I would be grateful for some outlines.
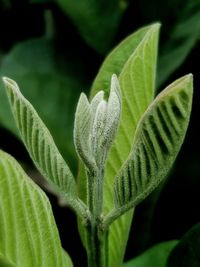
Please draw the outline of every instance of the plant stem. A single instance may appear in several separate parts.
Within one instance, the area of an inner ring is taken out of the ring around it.
[[[87,203],[90,210],[91,217],[86,227],[87,239],[87,249],[88,263],[88,267],[108,267],[107,258],[107,244],[108,240],[107,235],[108,235],[107,231],[103,233],[100,229],[102,221],[103,194],[103,178],[104,174],[102,170],[98,169],[97,171],[92,174],[87,172],[88,180],[88,196]]]
[[[87,228],[87,249],[88,263],[88,267],[106,267],[108,266],[107,257],[107,243],[108,241],[107,236],[107,232],[103,233],[100,233],[98,227],[98,223],[92,222],[94,223],[89,224]]]

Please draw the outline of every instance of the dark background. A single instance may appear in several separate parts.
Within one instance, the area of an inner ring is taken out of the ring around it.
[[[172,171],[167,181],[141,204],[137,207],[127,248],[125,259],[130,259],[154,244],[163,241],[173,239],[180,239],[192,226],[200,221],[199,205],[200,201],[200,185],[199,120],[199,89],[200,75],[199,71],[200,51],[200,1],[173,0],[167,1],[149,0],[94,1],[84,0],[80,1],[66,0],[55,1],[41,0],[26,1],[19,0],[12,1],[0,0],[0,72],[1,76],[7,75],[17,81],[40,114],[51,131],[62,153],[75,173],[77,172],[76,156],[73,149],[72,138],[73,116],[76,102],[81,91],[88,93],[92,82],[101,64],[108,52],[124,38],[140,27],[158,21],[162,23],[160,41],[158,63],[157,92],[175,79],[187,73],[194,73],[194,101],[191,119],[186,139]],[[40,177],[35,170],[27,153],[19,138],[12,119],[1,84],[0,101],[0,148],[12,154],[36,180],[40,182]],[[79,238],[75,216],[65,207],[60,206],[55,195],[44,188],[50,198],[63,245],[72,257],[75,266],[85,266],[86,256]]]

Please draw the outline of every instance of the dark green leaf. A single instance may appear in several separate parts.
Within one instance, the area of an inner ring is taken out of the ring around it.
[[[9,262],[11,261],[7,259],[4,255],[0,254],[0,267],[15,267],[14,263],[13,262]]]
[[[169,241],[158,244],[154,246],[135,258],[125,263],[124,263],[122,267],[165,267],[166,265],[167,259],[171,251],[176,245],[179,242],[175,240],[171,241]]]
[[[80,93],[84,88],[82,76],[80,75],[78,79],[77,78],[73,71],[73,62],[67,62],[65,70],[60,63],[61,58],[60,54],[56,51],[53,41],[43,38],[26,41],[18,44],[12,49],[10,53],[3,58],[0,72],[1,76],[6,76],[14,79],[18,83],[23,94],[34,106],[51,132],[60,151],[64,155],[71,166],[75,167],[75,163],[76,161],[73,144],[73,112]],[[13,132],[18,134],[6,100],[4,90],[0,90],[0,124]],[[76,66],[76,72],[80,73],[80,71]]]
[[[59,4],[64,11],[71,19],[75,25],[78,29],[80,33],[86,41],[89,44],[98,51],[102,53],[108,50],[112,41],[114,37],[123,13],[127,5],[127,0],[120,1],[116,0],[112,0],[108,1],[104,0],[99,1],[93,0],[81,0],[77,1],[65,0],[58,0]]]
[[[158,63],[158,87],[179,67],[184,61],[188,55],[194,47],[198,41],[200,36],[200,1],[191,1],[187,1],[181,9],[180,15],[169,34],[168,33],[169,37],[162,46]]]
[[[170,255],[167,263],[167,267],[199,267],[200,265],[200,223],[198,223],[189,230],[183,237],[177,245],[172,251]]]

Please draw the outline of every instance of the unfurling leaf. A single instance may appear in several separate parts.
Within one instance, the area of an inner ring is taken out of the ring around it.
[[[98,92],[89,104],[87,97],[83,94],[81,94],[77,107],[75,116],[74,137],[74,141],[77,153],[87,168],[93,173],[96,168],[102,168],[104,167],[107,156],[109,150],[117,130],[119,122],[121,110],[121,103],[120,88],[118,80],[116,76],[117,75],[113,75],[111,81],[111,88],[109,97],[108,102],[102,98],[105,96],[103,91]]]
[[[57,266],[62,267],[72,267],[71,261],[67,253],[63,251],[50,204],[45,194],[26,174],[17,162],[10,156],[6,153],[0,150],[0,266],[9,267],[17,266],[24,267],[33,267],[38,266],[49,267],[53,267]]]
[[[74,142],[77,153],[86,166],[91,170],[95,168],[95,162],[93,157],[92,154],[89,137],[90,133],[92,116],[91,112],[90,105],[86,96],[83,92],[79,99],[75,115],[74,130]]]
[[[36,166],[39,170],[50,183],[60,192],[65,195],[67,201],[73,199],[76,195],[76,186],[74,178],[70,170],[58,150],[49,131],[46,127],[33,107],[28,101],[21,93],[17,84],[13,80],[6,78],[2,78],[5,84],[6,90],[10,103],[15,120],[21,135],[23,141],[28,151]]]
[[[182,144],[187,128],[191,111],[192,95],[192,75],[189,74],[177,80],[160,93],[147,110],[142,117],[138,125],[135,136],[132,150],[127,160],[122,167],[116,177],[114,188],[115,204],[117,208],[121,209],[122,213],[136,205],[148,195],[165,178],[175,159]]]
[[[160,25],[157,23],[143,28],[129,36],[118,45],[107,57],[101,67],[93,83],[91,95],[93,97],[101,87],[105,90],[105,94],[108,95],[110,87],[110,78],[112,73],[116,73],[119,78],[122,100],[122,106],[121,117],[118,131],[108,156],[105,172],[104,193],[104,212],[107,213],[113,209],[113,190],[114,178],[125,160],[126,160],[133,144],[132,136],[134,136],[136,127],[142,115],[154,98],[155,76],[156,72],[157,50]],[[132,210],[119,218],[109,227],[108,248],[109,267],[121,267],[122,261],[124,255],[131,223],[133,212]],[[83,182],[87,179],[82,179],[84,173],[81,173],[79,181],[79,189],[84,200],[86,194],[85,190],[86,186]],[[137,66],[132,63],[137,61]],[[80,229],[83,227],[80,224]],[[139,82],[140,86],[138,87]]]

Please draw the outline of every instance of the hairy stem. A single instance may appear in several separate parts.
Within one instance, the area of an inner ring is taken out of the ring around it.
[[[107,235],[108,235],[107,231],[103,232],[101,231],[102,219],[103,196],[103,175],[104,177],[103,171],[98,169],[99,170],[92,174],[87,172],[88,180],[88,194],[87,203],[90,211],[91,217],[86,227],[87,245],[88,267],[108,267],[107,252],[107,244],[108,240]]]

